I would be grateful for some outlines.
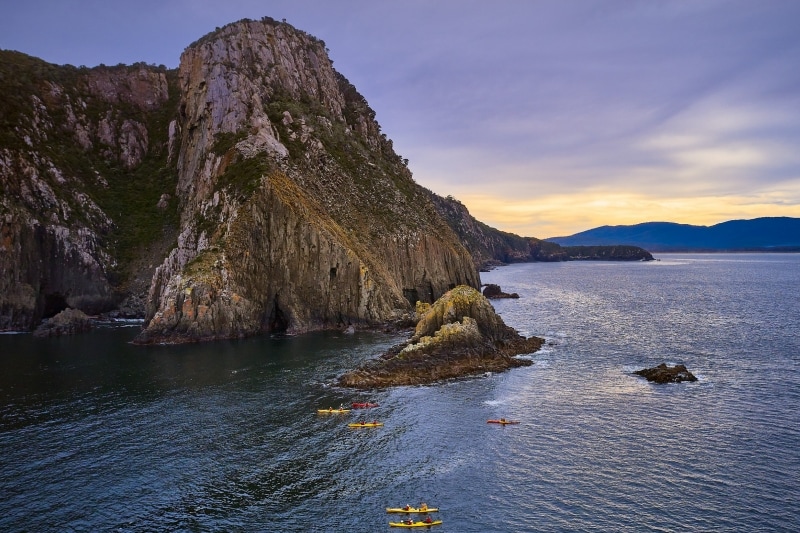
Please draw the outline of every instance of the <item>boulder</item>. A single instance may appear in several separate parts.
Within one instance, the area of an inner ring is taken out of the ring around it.
[[[39,337],[44,337],[69,335],[86,332],[92,329],[92,324],[89,316],[77,309],[68,308],[60,312],[51,318],[40,324],[34,332],[34,336]]]
[[[662,363],[655,367],[636,371],[633,373],[646,378],[649,382],[664,383],[677,383],[686,381],[693,382],[698,380],[682,363],[669,368],[665,363]]]
[[[541,347],[543,339],[536,337],[525,338],[504,323],[501,317],[497,315],[488,299],[474,288],[462,285],[452,289],[430,306],[416,306],[419,318],[414,335],[406,342],[394,347],[377,359],[369,361],[356,370],[347,373],[339,378],[339,385],[362,389],[406,385],[424,384],[448,379],[491,372],[497,372],[521,366],[531,365],[532,361],[513,357],[522,354],[533,353]]]
[[[514,299],[519,298],[519,293],[507,293],[503,292],[500,286],[496,284],[485,284],[483,291],[483,295],[487,298],[491,299],[514,298]]]

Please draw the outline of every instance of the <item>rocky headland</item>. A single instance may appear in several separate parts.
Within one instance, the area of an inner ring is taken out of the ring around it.
[[[432,305],[420,303],[417,307],[418,322],[413,335],[408,341],[393,348],[383,355],[340,377],[338,383],[342,386],[364,389],[423,384],[454,378],[491,372],[498,372],[517,367],[531,365],[532,361],[514,356],[536,352],[544,341],[537,337],[525,338],[512,328],[506,325],[487,299],[476,289],[466,286],[459,286],[448,292]]]
[[[0,284],[0,329],[28,329],[69,306],[93,314],[116,311],[135,312],[147,319],[139,343],[192,342],[274,332],[300,333],[311,330],[376,326],[411,312],[416,301],[432,302],[457,284],[479,287],[478,273],[468,251],[438,213],[380,127],[365,99],[332,65],[324,42],[285,23],[268,18],[235,22],[205,36],[185,49],[177,71],[148,65],[87,68],[52,65],[16,52],[0,51],[0,89],[9,96],[0,103],[0,179],[4,193],[0,205],[0,265],[5,273]]]
[[[315,330],[371,327],[398,321],[413,312],[416,301],[431,303],[458,284],[480,288],[479,268],[512,262],[581,259],[647,259],[643,250],[570,251],[553,243],[501,232],[475,220],[457,199],[439,197],[415,183],[405,160],[395,152],[363,96],[332,65],[324,42],[286,23],[267,18],[241,20],[218,29],[185,48],[177,70],[143,63],[92,68],[54,65],[15,51],[0,50],[0,218],[0,330],[28,330],[69,307],[89,314],[145,318],[137,343],[176,343],[240,337],[273,332],[300,333]]]

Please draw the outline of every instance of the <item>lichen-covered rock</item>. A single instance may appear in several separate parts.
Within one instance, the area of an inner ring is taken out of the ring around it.
[[[686,381],[693,382],[698,380],[682,363],[669,368],[665,363],[662,363],[655,367],[635,371],[634,374],[644,377],[649,381],[661,384],[666,383],[677,383]]]
[[[418,323],[414,334],[409,341],[393,348],[380,358],[368,362],[360,368],[345,374],[339,378],[339,384],[346,387],[369,388],[430,383],[436,381],[488,372],[497,372],[516,367],[531,365],[531,360],[513,357],[522,354],[533,353],[541,347],[543,339],[536,337],[525,338],[504,323],[494,311],[489,301],[473,287],[459,286],[450,291],[425,310]]]

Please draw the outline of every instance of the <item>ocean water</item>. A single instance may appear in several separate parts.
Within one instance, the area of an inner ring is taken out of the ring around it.
[[[513,265],[482,274],[483,283],[496,283],[522,297],[493,303],[506,322],[523,333],[547,338],[545,348],[531,356],[534,366],[441,384],[363,393],[333,387],[334,377],[402,340],[396,335],[360,332],[352,336],[330,333],[173,347],[133,347],[136,327],[103,327],[83,336],[35,340],[30,334],[0,335],[0,532],[152,532],[391,531],[385,507],[424,503],[439,507],[440,532],[693,531],[800,531],[800,254],[673,254],[648,263],[582,262]],[[652,385],[631,372],[661,363],[684,363],[699,379],[698,383]],[[341,415],[318,415],[315,409],[363,400],[378,401],[380,408]],[[379,429],[349,429],[346,422],[365,419],[385,422]],[[485,421],[497,417],[517,418],[521,424],[501,428]]]

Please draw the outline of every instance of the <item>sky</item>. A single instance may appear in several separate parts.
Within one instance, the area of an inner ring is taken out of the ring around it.
[[[20,51],[53,63],[90,66],[140,62],[177,67],[183,49],[215,28],[245,18],[272,16],[325,41],[335,68],[351,81],[376,112],[376,118],[421,185],[462,202],[477,219],[501,230],[541,238],[569,235],[600,226],[662,221],[701,225],[766,216],[800,216],[800,1],[792,0],[165,0],[0,0],[0,48]]]

